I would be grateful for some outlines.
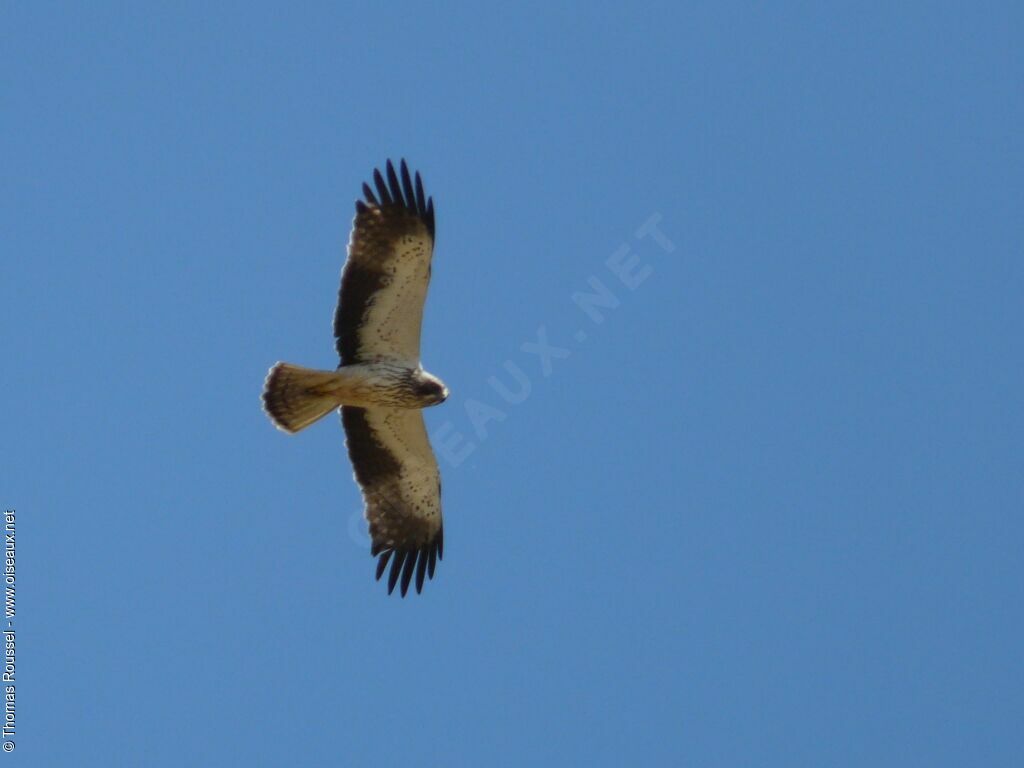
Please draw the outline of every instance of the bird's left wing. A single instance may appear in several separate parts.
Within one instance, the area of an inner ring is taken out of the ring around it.
[[[415,409],[362,408],[343,406],[342,414],[346,443],[357,481],[362,491],[372,542],[372,554],[379,557],[376,574],[379,580],[390,562],[388,585],[389,595],[400,580],[401,594],[405,596],[414,574],[417,592],[421,592],[425,576],[433,578],[436,562],[443,554],[443,531],[440,494],[440,473],[426,431],[422,413]]]

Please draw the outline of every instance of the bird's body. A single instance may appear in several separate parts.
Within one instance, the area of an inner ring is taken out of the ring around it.
[[[417,591],[421,591],[425,576],[433,577],[436,561],[444,554],[439,471],[419,410],[443,402],[449,394],[442,381],[422,369],[419,349],[423,307],[431,272],[434,235],[434,203],[424,195],[419,173],[412,180],[404,160],[401,164],[401,181],[389,160],[386,179],[375,171],[376,196],[367,184],[363,186],[365,201],[358,201],[333,327],[341,363],[335,371],[321,371],[281,362],[270,368],[263,395],[264,409],[276,426],[289,433],[298,432],[340,406],[348,451],[363,494],[379,579],[390,562],[389,593],[400,580],[403,597],[414,575]]]
[[[338,405],[420,409],[441,403],[447,396],[447,390],[441,381],[418,367],[412,368],[402,361],[383,360],[341,366],[335,371],[320,371],[280,362],[272,368],[268,376],[267,391],[269,395],[268,412],[272,413],[276,424],[286,431],[294,432],[288,401],[289,395],[297,395],[301,398],[321,397],[334,402],[334,408]]]

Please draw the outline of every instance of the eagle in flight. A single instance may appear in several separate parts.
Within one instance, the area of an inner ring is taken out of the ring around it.
[[[421,409],[441,403],[449,396],[443,381],[423,370],[420,360],[420,340],[423,310],[430,277],[435,228],[433,200],[425,196],[420,175],[411,176],[404,159],[397,174],[389,159],[385,174],[374,170],[374,189],[363,183],[363,199],[358,200],[334,320],[334,332],[340,363],[335,371],[313,370],[281,361],[274,365],[267,375],[262,397],[265,411],[275,426],[288,433],[297,433],[339,407],[355,478],[363,494],[378,581],[390,564],[388,594],[399,584],[404,598],[415,575],[416,592],[421,592],[425,577],[433,578],[436,564],[443,554],[440,472],[427,435]]]

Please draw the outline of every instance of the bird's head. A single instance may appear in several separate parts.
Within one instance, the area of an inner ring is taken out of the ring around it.
[[[416,393],[424,401],[425,407],[439,404],[445,401],[449,394],[449,390],[439,378],[425,372],[419,371],[415,385]]]

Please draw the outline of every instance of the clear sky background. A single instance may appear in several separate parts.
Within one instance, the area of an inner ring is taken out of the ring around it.
[[[8,4],[3,13],[0,204],[3,377],[2,499],[18,516],[17,748],[0,765],[680,766],[1022,765],[1024,426],[1024,114],[1022,110],[1024,15],[1014,4],[714,3],[633,6],[544,2],[489,10],[404,4]],[[403,156],[422,173],[437,206],[437,246],[424,330],[423,360],[454,392],[425,418],[444,438],[445,559],[422,595],[399,599],[377,583],[337,417],[292,438],[274,430],[259,408],[265,370],[277,360],[333,367],[331,321],[355,196],[376,165]],[[575,300],[598,284],[612,296],[589,314]],[[547,361],[532,348],[541,333],[560,353]]]

